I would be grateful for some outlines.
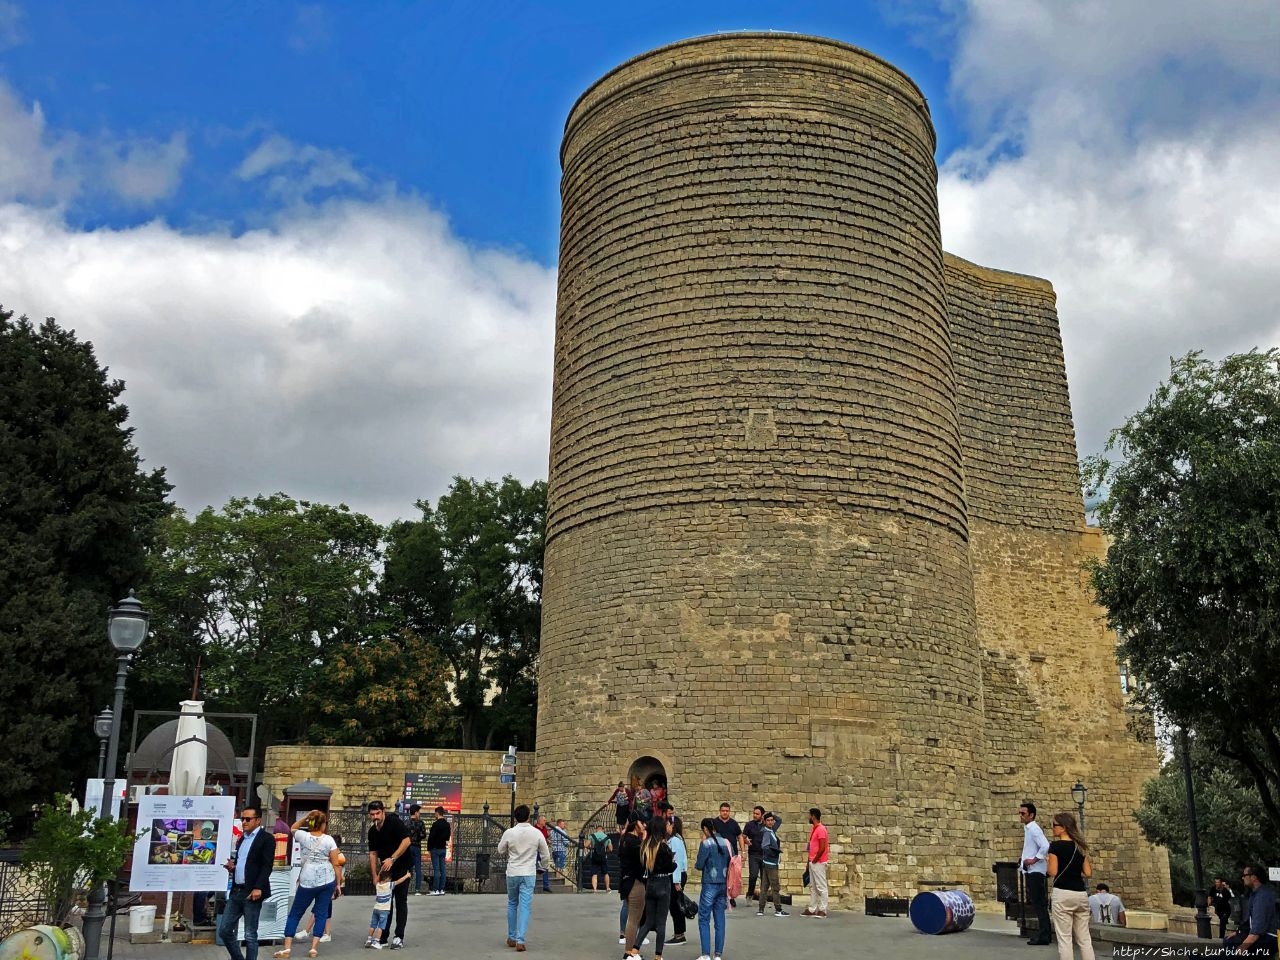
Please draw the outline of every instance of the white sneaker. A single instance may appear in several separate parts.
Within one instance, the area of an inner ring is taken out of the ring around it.
[[[618,944],[625,945],[626,941],[625,936],[620,936],[618,939]],[[709,958],[706,959],[709,960]]]
[[[398,937],[393,937],[388,945],[389,949],[395,950],[402,949],[404,945],[402,939]]]
[[[294,940],[299,941],[308,939],[310,935],[307,931],[298,931],[295,935]]]
[[[375,940],[370,943],[370,945],[373,949],[380,950],[384,948],[380,941]]]
[[[331,942],[332,938],[330,934],[326,934],[320,938],[319,943],[326,943]]]
[[[711,956],[705,954],[700,956],[695,960],[712,960]]]

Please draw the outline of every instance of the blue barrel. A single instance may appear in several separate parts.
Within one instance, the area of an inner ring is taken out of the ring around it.
[[[910,903],[909,916],[914,926],[922,933],[934,935],[964,931],[972,924],[975,913],[974,903],[963,890],[938,890],[918,894]]]

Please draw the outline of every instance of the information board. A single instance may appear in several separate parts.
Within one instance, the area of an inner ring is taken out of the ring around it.
[[[140,833],[135,843],[129,889],[136,892],[173,891],[205,891],[226,889],[228,875],[222,864],[231,857],[234,848],[235,798],[230,796],[187,796],[147,795],[140,799],[137,822]]]

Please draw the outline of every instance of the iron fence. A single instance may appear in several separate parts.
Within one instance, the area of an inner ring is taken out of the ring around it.
[[[21,849],[17,848],[0,849],[0,941],[15,931],[34,924],[52,923],[51,906],[42,892],[32,889],[21,873]]]
[[[498,842],[507,825],[486,813],[480,814],[455,814],[450,817],[452,828],[449,859],[446,864],[446,889],[452,892],[506,892],[506,857],[497,853]],[[374,891],[367,860],[367,840],[368,816],[362,808],[329,811],[329,829],[331,834],[341,838],[341,847],[347,859],[344,893],[349,896],[372,895]],[[426,849],[422,851],[424,885],[429,885],[432,867]]]

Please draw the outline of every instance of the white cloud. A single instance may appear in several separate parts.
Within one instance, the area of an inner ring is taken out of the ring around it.
[[[1140,406],[1168,371],[1168,357],[1202,348],[1213,356],[1277,343],[1275,251],[1280,240],[1280,124],[1280,18],[1260,2],[1221,3],[1210,9],[1181,0],[1151,4],[1073,3],[977,0],[959,17],[952,96],[969,122],[972,147],[949,157],[939,173],[945,247],[976,262],[1047,277],[1056,287],[1081,453],[1100,450],[1108,430]]]
[[[142,137],[122,137],[107,131],[93,137],[48,129],[40,103],[24,104],[4,81],[0,79],[0,203],[15,201],[44,205],[62,206],[85,194],[104,194],[133,205],[148,205],[174,194],[189,156],[185,134],[177,133],[163,141]]]
[[[363,187],[367,183],[365,177],[357,171],[350,156],[341,151],[321,149],[313,145],[300,145],[278,134],[270,134],[246,156],[236,171],[238,178],[248,181],[265,178],[270,192],[279,197],[296,201],[305,199],[315,192],[340,187]]]
[[[241,235],[183,235],[158,222],[130,230],[74,231],[50,213],[16,205],[0,209],[0,276],[7,277],[6,306],[36,316],[53,315],[95,344],[101,361],[124,380],[138,445],[151,465],[166,464],[179,502],[192,508],[273,489],[328,502],[344,501],[383,520],[412,514],[414,498],[439,496],[454,474],[494,477],[510,472],[528,481],[546,475],[555,280],[548,269],[498,252],[477,253],[459,242],[440,215],[419,201],[391,196],[376,202],[335,202],[318,209],[297,208],[273,227]]]
[[[105,145],[102,154],[103,177],[108,187],[121,198],[132,202],[151,203],[171,196],[179,186],[182,171],[190,157],[184,133],[176,133],[164,142],[148,139],[137,139]]]

